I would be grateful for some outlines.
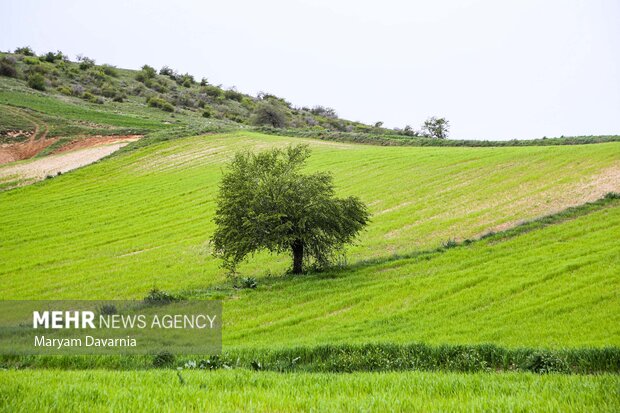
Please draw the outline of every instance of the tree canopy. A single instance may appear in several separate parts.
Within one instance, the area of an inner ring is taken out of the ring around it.
[[[302,173],[301,169],[310,155],[310,149],[306,144],[284,148],[277,148],[257,153],[241,152],[236,154],[224,174],[221,182],[215,219],[217,227],[212,240],[215,254],[223,259],[223,266],[234,273],[238,264],[248,255],[263,250],[278,253],[290,252],[293,258],[292,272],[298,274],[303,272],[304,265],[312,261],[321,266],[325,265],[347,244],[352,242],[360,231],[370,221],[366,205],[356,197],[336,198],[332,176],[329,172]]]
[[[444,118],[431,117],[425,121],[422,127],[422,134],[427,137],[441,139],[447,139],[449,132],[449,121]]]

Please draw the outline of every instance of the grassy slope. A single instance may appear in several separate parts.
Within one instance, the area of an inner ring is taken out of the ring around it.
[[[207,241],[213,230],[212,218],[222,163],[236,150],[248,147],[259,148],[303,140],[245,133],[183,139],[150,146],[33,186],[0,194],[0,275],[3,299],[58,298],[141,298],[153,286],[176,291],[200,289],[221,281],[223,276],[216,261],[209,254]],[[490,229],[528,219],[600,196],[603,185],[610,190],[604,174],[616,171],[620,162],[620,143],[564,147],[489,148],[391,148],[308,141],[316,147],[308,169],[333,171],[339,193],[358,195],[371,206],[373,221],[357,246],[350,249],[349,262],[432,248],[451,238],[461,239],[478,235]],[[245,274],[262,275],[269,271],[280,274],[288,265],[288,256],[274,259],[262,254],[242,268]]]
[[[600,173],[617,167],[620,156],[617,143],[578,147],[475,149],[379,148],[317,142],[310,169],[333,170],[341,194],[357,194],[370,204],[375,217],[360,245],[351,249],[349,270],[297,278],[263,279],[258,290],[237,292],[225,302],[225,345],[229,348],[374,341],[446,343],[492,343],[508,346],[567,347],[619,345],[619,248],[615,240],[620,221],[620,207],[614,205],[567,222],[498,242],[492,238],[466,246],[406,259],[389,260],[390,255],[435,247],[444,239],[471,237],[493,227],[540,215],[595,194],[594,187],[602,181]],[[177,140],[131,152],[40,184],[0,194],[0,276],[3,298],[110,297],[142,297],[152,285],[202,296],[200,289],[222,280],[204,242],[212,230],[211,220],[221,164],[235,149],[300,141],[242,133]],[[575,376],[518,374],[393,373],[318,374],[233,371],[183,372],[184,386],[172,371],[28,371],[0,371],[0,409],[21,410],[121,409],[154,410],[183,406],[188,410],[232,411],[251,408],[257,411],[340,410],[442,410],[615,411],[618,407],[618,376]],[[264,274],[267,268],[279,273],[288,264],[284,258],[273,262],[263,255],[244,267],[246,273]],[[362,264],[360,259],[379,257],[375,264]]]
[[[581,411],[613,412],[620,408],[620,397],[617,390],[620,383],[618,376],[577,376],[485,373],[481,374],[427,373],[416,372],[400,373],[363,373],[339,375],[329,374],[283,374],[263,372],[233,371],[204,372],[200,371],[181,373],[186,384],[181,384],[175,371],[128,372],[94,371],[53,371],[20,371],[0,372],[0,408],[12,411],[169,411],[254,411],[261,412],[284,411],[502,411],[576,412]]]
[[[257,290],[240,292],[238,299],[225,302],[224,343],[229,346],[264,347],[365,342],[420,342],[436,344],[492,343],[510,347],[547,347],[620,346],[620,274],[620,246],[616,240],[620,225],[620,202],[616,201],[606,208],[572,220],[501,241],[490,239],[464,246],[408,259],[402,259],[331,273],[268,282]]]
[[[620,251],[614,237],[620,224],[620,208],[609,208],[572,221],[501,242],[487,240],[443,253],[382,262],[395,252],[404,253],[435,247],[444,239],[471,237],[491,227],[536,216],[565,202],[563,197],[584,190],[570,184],[583,182],[618,163],[617,143],[575,147],[478,149],[440,148],[386,148],[310,142],[317,145],[309,169],[333,170],[341,194],[358,194],[370,204],[375,218],[358,246],[351,249],[350,262],[378,256],[379,264],[355,266],[347,271],[295,278],[263,280],[258,291],[232,293],[239,299],[226,301],[225,345],[256,346],[378,341],[445,343],[493,343],[508,346],[549,346],[620,345],[617,290]],[[206,242],[212,229],[214,198],[223,161],[236,149],[289,143],[292,139],[241,133],[178,140],[126,154],[38,185],[0,194],[2,298],[141,298],[154,285],[175,291],[184,290],[195,296],[213,296],[213,290],[204,289],[223,280]],[[267,268],[277,273],[288,266],[287,256],[273,262],[264,254],[244,267],[246,273],[264,274]]]

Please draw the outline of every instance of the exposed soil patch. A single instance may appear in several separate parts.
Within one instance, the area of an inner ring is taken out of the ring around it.
[[[110,137],[102,137],[86,138],[77,142],[71,147],[75,150],[63,150],[66,148],[61,148],[60,153],[53,154],[33,161],[0,167],[0,183],[5,182],[13,181],[18,183],[10,186],[20,186],[38,181],[44,179],[49,176],[55,176],[92,163],[112,153],[131,142],[141,138],[136,135],[122,137],[118,136]]]
[[[0,145],[0,164],[31,158],[44,149],[54,143],[58,139],[47,139],[48,125],[44,123],[40,123],[40,121],[34,117],[11,108],[6,109],[15,115],[25,119],[33,125],[34,130],[25,142]]]
[[[99,135],[97,136],[77,139],[69,143],[54,151],[54,154],[97,146],[118,143],[129,143],[140,139],[143,135],[134,135],[112,136],[103,136]]]

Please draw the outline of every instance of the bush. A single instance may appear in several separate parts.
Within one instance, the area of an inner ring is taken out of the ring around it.
[[[259,126],[263,125],[270,126],[276,128],[282,128],[286,126],[286,115],[279,107],[274,104],[270,102],[260,102],[257,106],[254,113],[253,119],[253,123]]]
[[[113,315],[118,313],[116,306],[113,304],[104,304],[99,307],[99,313],[102,315]]]
[[[245,278],[241,278],[235,286],[236,288],[245,289],[255,289],[257,286],[257,282],[255,278],[253,277],[249,277]]]
[[[61,86],[58,89],[59,92],[64,95],[69,96],[73,95],[73,93],[71,89],[67,86],[63,86],[65,85]]]
[[[212,111],[208,108],[204,110],[202,114],[202,117],[207,118],[209,118],[213,116]]]
[[[42,60],[47,61],[45,62],[53,63],[58,60],[59,61],[61,61],[65,59],[65,57],[63,53],[59,51],[55,53],[50,51],[51,52],[49,52],[42,56]]]
[[[320,106],[316,106],[310,110],[311,113],[315,115],[331,118],[337,118],[338,116],[336,112],[333,108],[325,107],[318,105]]]
[[[146,64],[142,66],[141,71],[144,75],[146,79],[151,79],[155,77],[156,75],[156,70],[152,67]]]
[[[211,85],[207,85],[203,87],[202,91],[208,96],[213,98],[217,98],[224,95],[224,91],[220,88],[216,86]]]
[[[244,96],[243,94],[233,89],[229,89],[225,91],[224,92],[224,96],[226,99],[233,100],[240,102],[241,102]]]
[[[28,46],[24,47],[22,47],[16,48],[14,53],[17,54],[23,55],[24,56],[33,56],[35,55],[32,49]]]
[[[160,70],[159,73],[160,75],[164,75],[169,77],[174,78],[176,77],[174,70],[167,66],[163,66]]]
[[[28,65],[37,65],[41,63],[42,62],[38,59],[40,58],[28,56],[23,59],[23,62],[27,64]]]
[[[13,77],[17,77],[17,70],[15,65],[16,63],[14,58],[10,57],[4,57],[4,58],[0,60],[0,76]]]
[[[87,70],[95,66],[95,60],[87,57],[85,56],[79,55],[76,59],[80,62],[79,65],[80,70]]]
[[[101,68],[104,74],[105,74],[112,77],[118,77],[118,72],[115,66],[105,64],[101,66]]]
[[[37,90],[44,91],[45,89],[45,78],[42,74],[38,73],[31,73],[28,78],[27,82],[29,87],[30,87]]]
[[[96,96],[92,93],[91,92],[87,92],[82,95],[82,98],[92,103],[101,104],[105,103],[104,102],[104,99],[101,97]]]
[[[183,75],[178,77],[177,78],[177,83],[181,84],[184,87],[190,88],[195,82],[194,77],[187,73]]]
[[[173,112],[174,110],[174,106],[168,102],[163,99],[156,97],[152,97],[147,100],[147,102],[148,106],[152,107],[156,107],[168,112]]]
[[[115,97],[118,92],[114,87],[114,86],[108,83],[109,84],[104,84],[102,90],[101,89],[101,94],[106,97],[111,98]]]
[[[170,367],[175,363],[176,357],[171,353],[167,351],[162,351],[153,357],[153,366],[156,368]]]
[[[71,90],[71,94],[74,96],[81,97],[84,93],[84,89],[82,85],[78,84],[73,84]]]
[[[118,92],[117,92],[113,98],[114,103],[115,102],[119,102],[122,103],[127,97],[124,93]]]
[[[151,306],[156,306],[169,304],[173,302],[178,301],[178,298],[171,294],[165,291],[160,290],[154,287],[144,299],[144,304]]]

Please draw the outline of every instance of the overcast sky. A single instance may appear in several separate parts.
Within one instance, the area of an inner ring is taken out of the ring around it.
[[[252,94],[263,91],[281,96],[298,106],[324,105],[335,108],[341,117],[371,123],[382,121],[391,128],[410,124],[416,128],[430,115],[443,116],[450,120],[452,139],[520,139],[563,135],[620,134],[620,0],[455,0],[451,1],[279,0],[158,1],[0,0],[0,50],[5,51],[28,44],[38,53],[59,49],[72,57],[81,53],[99,62],[133,69],[147,63],[159,69],[163,64],[225,86],[236,86],[240,91]]]

